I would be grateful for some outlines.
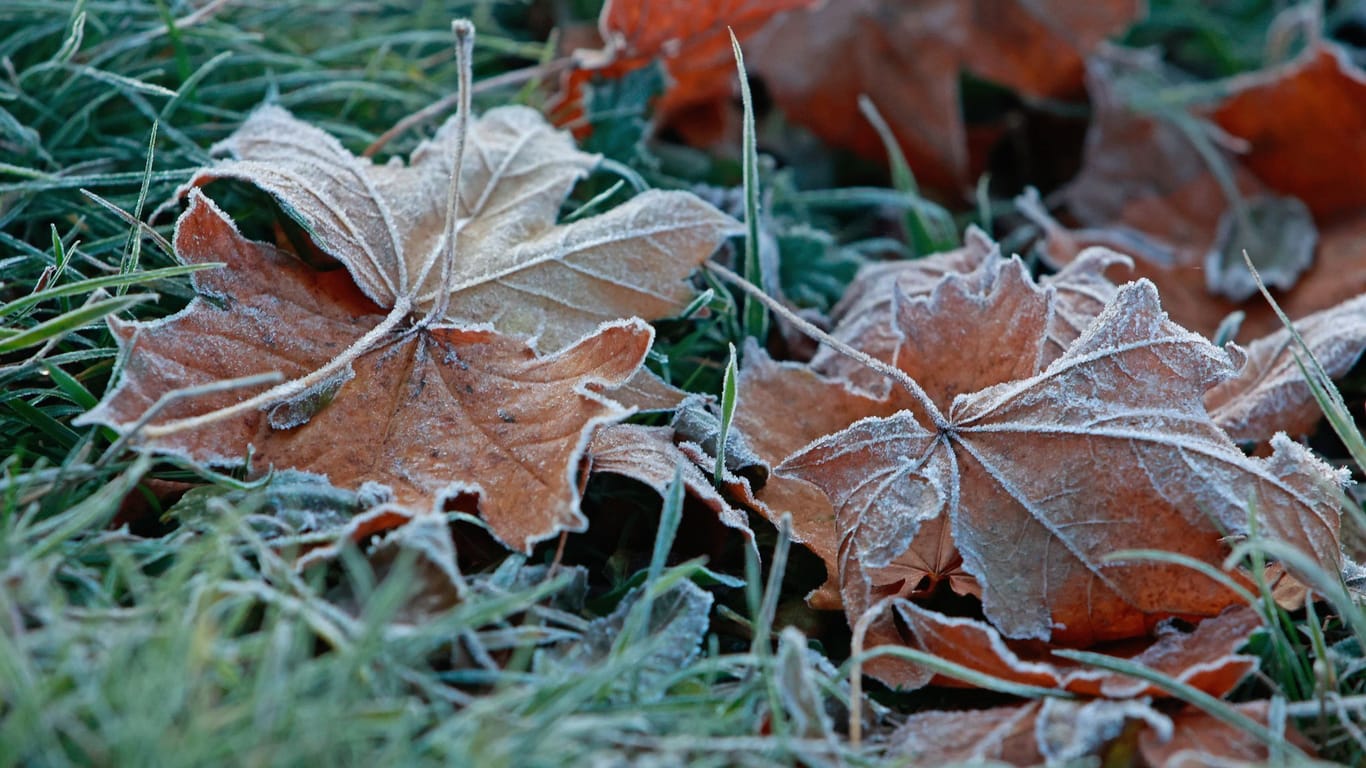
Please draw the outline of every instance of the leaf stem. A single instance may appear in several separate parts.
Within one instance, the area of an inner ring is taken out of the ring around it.
[[[731,283],[812,338],[840,353],[891,379],[905,388],[922,407],[939,430],[949,427],[949,422],[919,384],[903,371],[854,348],[832,336],[796,314],[733,271],[713,261],[708,261],[704,266],[718,276]]]
[[[458,72],[458,97],[455,157],[453,163],[446,207],[444,247],[434,248],[425,261],[420,275],[409,289],[413,296],[419,295],[434,265],[440,261],[440,287],[431,308],[419,323],[420,328],[444,317],[449,306],[455,259],[457,254],[457,243],[461,228],[459,214],[462,170],[471,111],[472,56],[476,27],[467,19],[458,19],[452,22],[452,32],[455,38],[455,55]]]

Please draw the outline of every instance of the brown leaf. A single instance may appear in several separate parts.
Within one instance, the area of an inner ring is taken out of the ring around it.
[[[978,275],[970,280],[987,280],[991,273],[979,270],[985,264],[1002,262],[999,248],[976,228],[969,228],[964,248],[915,260],[881,263],[863,267],[832,314],[835,324],[831,336],[883,362],[897,363],[897,350],[903,346],[904,336],[895,316],[894,298],[901,295],[906,300],[930,295],[949,275]],[[1055,359],[1085,329],[1114,294],[1115,286],[1105,275],[1107,270],[1131,266],[1130,258],[1102,248],[1094,248],[1070,260],[1057,274],[1043,278],[1039,283],[1054,290],[1042,363]],[[892,385],[885,376],[823,345],[811,361],[811,366],[825,375],[842,378],[871,393],[885,395]],[[916,376],[923,368],[902,363],[901,367]],[[934,385],[921,381],[928,391],[937,391]],[[916,333],[929,339],[933,333]],[[979,378],[978,386],[988,382]],[[991,384],[1005,379],[990,379]]]
[[[1008,637],[1048,639],[1073,644],[1140,635],[1153,614],[1214,615],[1236,600],[1226,589],[1183,568],[1150,561],[1108,562],[1109,552],[1136,547],[1177,552],[1217,566],[1224,559],[1223,533],[1245,529],[1249,501],[1263,517],[1259,528],[1294,545],[1325,566],[1336,568],[1338,516],[1331,487],[1340,477],[1295,444],[1280,440],[1270,461],[1249,460],[1208,418],[1201,399],[1205,390],[1234,372],[1229,354],[1166,320],[1151,283],[1124,285],[1092,326],[1041,373],[958,396],[944,415],[926,405],[929,428],[908,411],[863,420],[790,456],[777,470],[823,487],[835,508],[842,541],[841,572],[883,568],[910,544],[922,523],[947,514],[965,568],[982,585],[985,616]],[[980,313],[970,317],[976,333],[996,337],[1018,322],[1014,316]],[[1028,357],[1035,352],[1017,348],[1000,353]],[[843,577],[846,597],[857,580]]]
[[[603,214],[560,226],[554,221],[570,187],[597,163],[598,157],[577,150],[567,135],[551,128],[537,112],[523,107],[501,107],[470,122],[459,182],[459,212],[448,305],[443,321],[467,324],[489,323],[501,332],[529,336],[538,350],[559,351],[608,320],[633,316],[654,320],[682,310],[694,294],[686,278],[739,224],[689,192],[648,191]],[[347,266],[364,295],[387,309],[407,296],[420,313],[438,305],[442,278],[441,269],[422,270],[437,254],[448,253],[444,219],[460,126],[457,115],[414,152],[408,166],[395,161],[381,166],[351,154],[334,138],[277,107],[263,107],[215,150],[235,158],[197,173],[183,190],[225,177],[249,182],[271,193],[312,234],[324,251]]]
[[[1049,699],[1018,705],[967,711],[931,711],[914,714],[892,736],[893,751],[919,763],[977,763],[988,760],[1023,766],[1076,761],[1086,757],[1101,756],[1118,739],[1123,750],[1125,728],[1136,724],[1138,746],[1144,765],[1177,768],[1220,765],[1264,764],[1270,757],[1267,748],[1255,737],[1189,705],[1169,716],[1140,701],[1097,700],[1078,702]],[[1267,702],[1259,701],[1232,705],[1240,713],[1266,725],[1268,717]],[[1307,741],[1293,729],[1286,737],[1292,743],[1310,752]],[[1127,755],[1121,751],[1118,756],[1122,761]]]
[[[634,479],[647,485],[663,496],[673,479],[676,467],[680,467],[687,493],[715,512],[724,524],[740,533],[753,544],[753,533],[743,512],[732,507],[690,457],[673,442],[673,430],[667,427],[651,427],[629,424],[618,424],[597,430],[588,449],[592,462],[590,471],[615,474]]]
[[[695,133],[700,130],[706,144],[719,135],[720,108],[728,101],[738,76],[730,34],[743,42],[778,13],[815,4],[818,0],[608,0],[598,18],[598,34],[605,47],[599,50],[579,50],[574,53],[579,66],[565,77],[555,110],[565,120],[577,119],[583,86],[594,77],[617,78],[656,61],[662,61],[671,81],[655,106],[656,120],[662,124],[676,123]]]
[[[1268,764],[1272,757],[1266,745],[1247,732],[1224,722],[1204,711],[1189,706],[1172,715],[1172,736],[1163,740],[1157,732],[1145,731],[1138,736],[1140,753],[1146,764],[1168,768],[1199,768],[1216,765]],[[1263,700],[1231,705],[1236,711],[1264,725],[1269,723],[1269,703]],[[1314,750],[1306,738],[1291,727],[1285,735],[1288,742],[1311,754]]]
[[[910,758],[913,764],[939,763],[946,764],[975,764],[987,761],[997,761],[1018,766],[1038,765],[1044,762],[1035,733],[1036,721],[1042,704],[1038,701],[1026,704],[969,711],[929,711],[912,714],[890,738],[893,752]]]
[[[925,387],[940,406],[947,406],[954,394],[1033,374],[1088,323],[1115,289],[1098,271],[1114,257],[1098,252],[1049,279],[1051,288],[1037,289],[1018,262],[1002,259],[998,250],[981,232],[969,232],[968,245],[960,251],[866,269],[848,293],[834,335],[864,352],[925,379]],[[755,349],[748,349],[739,382],[740,402],[736,423],[764,460],[775,462],[823,436],[865,417],[886,416],[917,405],[901,389],[890,389],[885,376],[824,348],[808,367],[776,364]],[[869,595],[855,589],[848,609],[854,617],[874,599],[891,594],[914,595],[932,593],[942,582],[959,594],[981,595],[975,579],[964,570],[947,527],[930,521],[908,546],[902,543],[893,560],[866,573],[872,586]],[[822,491],[793,477],[772,477],[758,495],[764,514],[775,521],[785,512],[793,515],[794,537],[822,558],[832,576],[838,572],[839,540],[833,511]],[[962,338],[961,320],[965,311],[980,319],[990,317],[1017,333],[1032,327],[1037,338],[1007,343],[985,336]],[[840,607],[832,581],[810,598],[816,607]],[[1025,305],[1032,307],[1033,324],[1016,321]],[[963,344],[985,344],[975,358]]]
[[[1205,394],[1205,404],[1215,422],[1235,440],[1260,443],[1270,439],[1275,432],[1286,432],[1296,436],[1309,434],[1320,420],[1322,413],[1296,361],[1303,353],[1286,328],[1258,340],[1246,347],[1247,361],[1237,376],[1217,385]],[[1366,346],[1366,294],[1332,308],[1305,317],[1293,324],[1315,357],[1330,377],[1344,376],[1356,363]]]
[[[1296,237],[1275,227],[1250,239],[1238,230],[1227,192],[1189,136],[1202,113],[1164,119],[1132,107],[1133,92],[1167,78],[1155,53],[1106,46],[1088,62],[1087,87],[1092,99],[1093,122],[1087,136],[1082,169],[1064,191],[1067,210],[1085,229],[1069,232],[1050,220],[1039,205],[1024,208],[1047,232],[1047,258],[1056,266],[1066,263],[1087,246],[1102,245],[1135,257],[1133,272],[1110,270],[1110,278],[1141,277],[1155,282],[1174,321],[1212,337],[1226,316],[1237,310],[1246,313],[1238,339],[1250,339],[1276,332],[1281,324],[1259,296],[1251,296],[1241,265],[1241,241],[1248,241],[1248,252],[1269,284],[1284,288],[1277,300],[1294,320],[1366,292],[1362,242],[1366,232],[1366,214],[1333,204],[1332,220],[1320,216],[1317,248],[1307,270],[1303,264],[1306,240],[1274,243],[1274,237]],[[1328,102],[1305,104],[1323,94],[1315,85],[1300,93],[1291,84],[1306,78],[1325,78],[1313,68],[1328,61],[1321,52],[1281,69],[1233,81],[1240,89],[1227,104],[1257,103],[1257,121],[1277,128],[1347,105]],[[1276,176],[1263,174],[1251,162],[1269,151],[1288,162],[1295,153],[1317,153],[1321,142],[1296,139],[1293,143],[1269,142],[1248,156],[1246,168],[1239,155],[1222,154],[1233,183],[1253,213],[1266,206],[1270,188],[1302,194],[1300,186],[1278,185]],[[1326,195],[1349,195],[1357,186],[1352,169],[1357,150],[1341,148],[1348,160],[1312,166]],[[1211,293],[1211,288],[1251,298],[1240,303]],[[1316,214],[1328,209],[1305,192]],[[1216,255],[1223,264],[1212,274],[1206,266]],[[1338,146],[1335,133],[1322,146]],[[1271,106],[1273,99],[1285,99],[1283,106]]]
[[[1086,667],[1066,659],[1050,655],[1053,646],[1035,641],[1008,641],[989,625],[971,618],[946,616],[904,600],[895,600],[892,608],[896,613],[899,636],[906,645],[997,678],[1026,685],[1063,690],[1080,695],[1118,699],[1169,695],[1150,683],[1127,675]],[[1225,696],[1248,674],[1257,669],[1257,658],[1235,653],[1263,623],[1256,612],[1245,606],[1236,606],[1200,622],[1194,630],[1185,633],[1172,626],[1159,625],[1154,639],[1137,647],[1111,649],[1110,654],[1136,663],[1216,697]],[[963,685],[908,662],[901,662],[897,683],[902,688],[929,683]]]
[[[1085,4],[1057,2],[1030,3],[945,0],[911,3],[882,0],[843,0],[778,18],[755,37],[746,49],[751,71],[762,77],[775,101],[792,120],[803,123],[827,141],[880,159],[884,154],[879,138],[865,121],[858,119],[857,97],[863,93],[873,100],[894,131],[920,183],[956,192],[964,189],[972,174],[959,93],[960,72],[968,72],[1033,97],[1061,97],[1079,90],[1082,80],[1082,57],[1107,36],[1122,30],[1142,12],[1142,3],[1124,0]]]
[[[386,485],[399,505],[429,511],[457,494],[479,494],[479,510],[499,539],[520,550],[561,531],[584,528],[575,476],[593,427],[622,417],[627,412],[598,392],[626,382],[640,366],[652,340],[652,330],[639,320],[603,324],[592,334],[553,355],[538,356],[526,344],[494,331],[441,327],[391,330],[335,376],[287,401],[193,428],[158,433],[159,428],[243,401],[264,389],[236,390],[175,402],[152,417],[143,447],[219,464],[238,464],[251,446],[258,467],[287,466],[326,475],[337,487],[356,488],[368,482]],[[292,380],[318,370],[380,326],[385,312],[363,294],[344,271],[317,272],[276,248],[244,240],[211,201],[194,191],[175,233],[176,252],[185,263],[226,262],[226,269],[194,275],[199,297],[182,312],[164,320],[115,328],[125,362],[121,381],[83,421],[127,430],[158,400],[175,389],[276,369]]]
[[[734,428],[746,435],[754,452],[772,465],[819,437],[841,428],[865,416],[886,412],[886,403],[857,391],[836,380],[823,377],[803,365],[774,362],[752,342],[744,348],[744,364],[738,378]],[[775,524],[784,513],[791,514],[793,540],[806,545],[826,563],[829,577],[826,584],[808,598],[816,608],[839,609],[840,599],[836,581],[838,544],[834,511],[821,489],[799,478],[771,475],[758,495],[761,513]]]
[[[1321,41],[1281,67],[1236,78],[1231,84],[1234,93],[1214,111],[1212,118],[1230,134],[1248,141],[1249,151],[1241,157],[1242,163],[1272,188],[1305,201],[1316,217],[1325,220],[1366,207],[1366,185],[1359,181],[1366,177],[1366,72],[1354,64],[1348,51],[1337,45]]]

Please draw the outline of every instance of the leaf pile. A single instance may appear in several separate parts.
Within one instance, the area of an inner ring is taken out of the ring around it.
[[[119,315],[143,297],[93,298],[68,316],[34,321],[33,308],[72,296],[63,249],[25,296],[0,295],[1,345],[5,382],[46,377],[80,408],[69,424],[94,427],[85,438],[38,408],[48,396],[17,388],[0,402],[84,459],[93,439],[113,441],[96,470],[129,447],[147,456],[93,497],[125,505],[115,518],[68,506],[112,540],[149,530],[133,486],[174,502],[161,524],[190,539],[232,525],[234,570],[262,571],[240,616],[301,610],[333,654],[361,645],[374,612],[384,644],[411,637],[427,679],[397,661],[399,688],[454,712],[432,734],[538,731],[537,714],[626,713],[607,724],[566,723],[634,756],[754,753],[842,765],[847,754],[905,761],[1175,765],[1300,759],[1337,744],[1302,737],[1285,699],[1318,696],[1321,735],[1329,701],[1359,682],[1366,624],[1352,602],[1362,580],[1351,475],[1319,427],[1323,411],[1354,460],[1366,450],[1330,380],[1349,377],[1366,348],[1366,70],[1313,7],[1293,7],[1273,21],[1257,68],[1196,85],[1157,50],[1123,46],[1178,18],[1170,4],[852,0],[611,0],[588,9],[552,3],[572,53],[505,82],[559,75],[555,94],[524,88],[524,104],[472,110],[472,24],[457,21],[457,110],[405,156],[377,162],[273,102],[258,107],[210,150],[159,210],[180,210],[166,248],[194,287],[187,306],[167,318],[131,320]],[[47,355],[73,330],[105,317],[119,356],[111,386],[99,400]],[[677,748],[652,730],[688,696],[708,708],[709,736],[756,724],[746,738]],[[37,553],[0,564],[6,591],[62,543],[27,511],[0,516]],[[276,244],[258,241],[231,191],[246,186],[274,201]],[[603,140],[604,159],[574,143],[618,118],[631,152]],[[26,509],[46,491],[9,479],[7,509]],[[112,275],[89,286],[126,290],[141,240]],[[50,621],[20,598],[6,603],[20,628]],[[868,163],[886,159],[892,190],[867,186]],[[48,580],[96,584],[86,564]],[[568,22],[573,13],[598,13],[595,36]],[[195,593],[195,616],[231,591]],[[55,489],[67,465],[33,472]],[[219,481],[186,491],[186,469]],[[743,45],[749,82],[736,76],[735,45]],[[1051,154],[1075,127],[1073,157]],[[783,576],[815,590],[785,596]],[[847,658],[848,680],[822,654]],[[887,689],[863,696],[864,674]],[[704,564],[689,538],[709,538]],[[398,127],[437,115],[441,101]],[[1036,191],[1033,162],[1050,166]],[[74,52],[85,16],[72,16]]]

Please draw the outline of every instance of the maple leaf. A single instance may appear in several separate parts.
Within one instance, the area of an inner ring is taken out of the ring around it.
[[[893,364],[908,338],[897,322],[894,305],[898,296],[905,300],[930,295],[949,275],[971,275],[985,263],[1001,260],[1000,248],[978,229],[970,226],[961,249],[919,259],[872,264],[862,268],[831,315],[835,323],[830,336],[878,360]],[[1103,248],[1092,248],[1069,261],[1058,273],[1041,279],[1039,284],[1052,287],[1055,294],[1046,332],[1047,346],[1042,362],[1054,360],[1085,329],[1114,294],[1115,286],[1105,275],[1106,271],[1132,266],[1130,258]],[[825,345],[812,358],[811,367],[827,376],[840,377],[871,393],[886,394],[892,385],[885,376]],[[974,281],[995,280],[993,271],[978,271]],[[921,381],[928,391],[936,387]],[[901,366],[914,376],[912,367]]]
[[[628,413],[599,392],[625,382],[640,367],[652,339],[652,330],[640,320],[610,322],[556,355],[538,356],[523,342],[492,331],[437,326],[414,330],[386,323],[386,311],[363,294],[345,271],[318,272],[274,247],[245,240],[210,200],[195,191],[177,226],[174,246],[185,263],[225,262],[224,270],[195,274],[198,297],[183,312],[161,321],[113,326],[125,361],[121,381],[81,420],[131,431],[143,415],[172,391],[257,372],[278,371],[293,380],[303,380],[352,348],[361,351],[348,365],[294,396],[253,403],[263,387],[176,401],[156,412],[143,429],[142,447],[219,464],[238,464],[250,445],[259,463],[317,472],[339,487],[356,488],[366,483],[386,485],[395,503],[428,510],[459,494],[478,494],[480,511],[500,539],[521,551],[561,530],[581,530],[587,523],[578,510],[577,469],[594,426],[621,418]],[[229,419],[196,418],[234,408]],[[362,337],[375,339],[373,347],[356,346]]]
[[[889,607],[895,613],[898,640],[903,644],[997,679],[1038,687],[1061,690],[1083,696],[1123,699],[1166,695],[1161,689],[1142,679],[1089,667],[1051,653],[1056,647],[1035,641],[1007,641],[991,626],[973,618],[947,616],[897,597]],[[1224,696],[1257,667],[1257,658],[1235,653],[1263,623],[1257,613],[1243,604],[1202,621],[1188,633],[1167,625],[1157,626],[1156,638],[1138,648],[1114,653],[1170,678],[1216,696]],[[899,666],[894,684],[905,689],[930,684],[965,685],[904,660]]]
[[[1092,700],[1080,702],[1050,699],[1022,704],[967,711],[929,711],[912,714],[890,738],[895,747],[893,751],[919,762],[960,764],[999,763],[1020,766],[1067,764],[1101,753],[1108,744],[1125,739],[1126,726],[1135,725],[1137,745],[1145,766],[1265,764],[1272,756],[1266,745],[1249,733],[1189,705],[1167,716],[1141,701]],[[1258,701],[1229,705],[1239,714],[1265,727],[1271,719],[1268,702]],[[1309,747],[1303,736],[1292,730],[1286,734],[1289,743]]]
[[[855,118],[859,94],[866,94],[887,118],[921,184],[959,191],[969,182],[972,172],[959,95],[960,72],[969,72],[1023,93],[1041,97],[1065,96],[1079,89],[1082,79],[1082,57],[1107,36],[1120,30],[1140,15],[1143,3],[1127,0],[1083,4],[1056,2],[962,2],[958,0],[906,3],[883,0],[846,0],[780,17],[753,38],[746,49],[752,72],[762,77],[775,102],[792,119],[806,125],[830,143],[881,158],[884,149],[872,127]]]
[[[1058,353],[1053,348],[1076,335],[1098,312],[1115,288],[1098,273],[1117,256],[1099,251],[1049,279],[1044,289],[1037,288],[1018,261],[1003,259],[998,248],[979,231],[969,230],[966,248],[913,261],[868,267],[853,281],[832,336],[923,381],[922,386],[941,407],[947,407],[955,394],[1034,374]],[[868,416],[886,416],[920,406],[901,389],[888,387],[885,375],[823,348],[808,366],[774,363],[755,348],[747,348],[738,386],[737,428],[750,439],[761,458],[774,464],[812,441]],[[875,597],[893,593],[922,594],[945,582],[958,594],[981,594],[975,579],[965,571],[947,526],[930,520],[891,562],[874,570],[871,596],[855,589],[844,607],[855,617]],[[757,495],[762,513],[775,521],[784,513],[793,515],[793,535],[824,560],[832,577],[840,572],[838,531],[830,502],[819,488],[797,477],[772,477]],[[1011,340],[962,333],[961,317],[996,317],[1007,327],[1026,303],[1047,316],[1042,324],[1025,321],[1006,334]],[[809,598],[817,607],[840,607],[833,580]],[[999,350],[1034,350],[1018,358],[999,354]]]
[[[1151,282],[1124,285],[1088,330],[1040,373],[956,396],[946,411],[920,390],[916,410],[869,418],[817,441],[783,462],[776,473],[793,475],[822,487],[834,506],[841,535],[841,571],[848,607],[850,590],[869,589],[857,572],[887,565],[910,545],[922,523],[946,515],[965,570],[978,580],[987,619],[1008,637],[1083,643],[1142,634],[1153,614],[1214,615],[1237,599],[1222,586],[1161,562],[1107,561],[1108,553],[1134,547],[1164,549],[1217,565],[1224,559],[1223,534],[1246,529],[1249,504],[1258,512],[1260,529],[1291,544],[1334,571],[1338,563],[1338,515],[1331,488],[1343,479],[1289,439],[1272,439],[1275,454],[1267,461],[1248,458],[1210,420],[1201,400],[1205,390],[1235,372],[1228,352],[1166,320]],[[1041,356],[1048,304],[1010,302],[1014,314],[977,311],[956,319],[972,318],[971,333],[993,339],[1020,325],[1038,328],[1036,344],[1001,344],[989,366],[996,371],[1020,370],[1019,361]]]
[[[271,193],[328,254],[346,266],[365,296],[388,308],[410,296],[415,311],[439,311],[439,320],[464,324],[488,323],[501,332],[530,336],[537,349],[552,352],[566,347],[605,321],[622,317],[661,318],[682,310],[694,295],[686,278],[729,235],[739,231],[738,223],[691,193],[651,190],[608,212],[565,225],[556,225],[556,216],[572,185],[598,163],[597,156],[576,150],[569,136],[550,127],[538,113],[525,107],[499,107],[465,125],[459,113],[413,153],[411,162],[377,165],[349,153],[335,138],[276,107],[263,107],[213,150],[236,158],[199,171],[181,191],[225,177],[249,182]],[[448,269],[432,269],[436,253],[455,250]],[[455,202],[455,220],[449,227],[444,211]],[[463,157],[455,187],[451,185],[457,156]]]

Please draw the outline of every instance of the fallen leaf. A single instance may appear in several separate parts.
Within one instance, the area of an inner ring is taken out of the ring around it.
[[[1081,89],[1084,56],[1106,37],[1120,31],[1142,13],[1142,2],[1118,0],[1083,5],[1059,2],[960,2],[956,0],[910,3],[881,0],[844,0],[781,16],[755,36],[745,49],[750,70],[762,78],[777,105],[794,121],[802,123],[830,143],[881,159],[885,152],[872,126],[858,118],[857,97],[868,95],[888,121],[921,184],[956,192],[966,189],[972,173],[959,90],[960,73],[967,72],[1019,92],[1040,98],[1070,96]]]
[[[227,419],[177,430],[174,425],[260,395],[265,386],[178,400],[151,416],[139,446],[221,465],[239,465],[250,447],[257,465],[287,467],[324,475],[340,489],[380,483],[400,506],[430,511],[458,494],[478,494],[480,512],[500,539],[520,551],[562,530],[580,530],[587,524],[578,510],[577,466],[595,426],[622,418],[627,412],[599,392],[627,381],[640,366],[652,340],[652,330],[639,319],[602,324],[593,334],[554,354],[540,357],[524,343],[493,331],[434,326],[417,330],[394,327],[338,374],[289,401],[245,410]],[[113,326],[125,363],[120,381],[81,422],[105,424],[127,433],[158,400],[177,389],[275,369],[291,380],[317,372],[363,337],[382,331],[386,311],[365,296],[345,271],[318,272],[271,246],[245,240],[209,199],[194,191],[174,237],[177,254],[184,263],[225,262],[224,270],[197,273],[193,279],[199,295],[183,312],[161,321]]]
[[[1239,160],[1271,188],[1303,200],[1321,221],[1360,210],[1366,203],[1366,185],[1359,182],[1366,177],[1366,73],[1354,63],[1349,52],[1337,44],[1320,40],[1294,60],[1279,67],[1234,78],[1229,84],[1233,93],[1214,110],[1211,118],[1230,134],[1246,141],[1249,149]]]
[[[920,762],[975,764],[988,760],[1019,766],[1062,763],[1103,756],[1113,743],[1126,741],[1126,728],[1136,726],[1137,745],[1144,765],[1172,768],[1194,768],[1198,766],[1264,764],[1272,757],[1267,748],[1254,736],[1190,705],[1168,715],[1141,701],[1090,700],[1081,702],[1047,699],[1023,704],[965,711],[930,711],[913,714],[890,738],[894,752]],[[1268,718],[1268,702],[1258,701],[1231,705],[1236,711],[1266,726]],[[1292,729],[1286,735],[1288,742],[1310,751],[1307,741]]]
[[[1253,342],[1246,349],[1247,361],[1236,377],[1216,385],[1205,394],[1205,403],[1213,420],[1235,440],[1262,443],[1279,431],[1299,436],[1309,434],[1321,419],[1322,413],[1297,362],[1304,353],[1285,328]],[[1294,326],[1315,358],[1330,377],[1341,377],[1351,370],[1366,349],[1366,294],[1329,309],[1312,314],[1295,322]]]
[[[1005,260],[984,235],[970,232],[965,249],[919,260],[869,268],[858,278],[833,334],[856,348],[925,380],[924,387],[943,408],[958,394],[1034,373],[1055,354],[1052,348],[1072,339],[1115,290],[1097,271],[1112,258],[1100,252],[1057,275],[1051,288],[1038,289],[1018,261]],[[776,363],[750,346],[739,378],[736,428],[748,437],[759,456],[773,464],[821,437],[866,417],[887,416],[917,406],[902,390],[890,388],[885,375],[823,349],[809,366]],[[964,569],[947,527],[930,520],[909,544],[901,543],[892,560],[868,572],[870,592],[853,591],[853,603],[834,597],[834,580],[808,598],[818,607],[844,607],[855,617],[873,600],[890,594],[927,595],[943,583],[959,594],[981,595],[976,580]],[[840,543],[834,510],[821,490],[801,478],[773,476],[757,495],[763,514],[775,521],[784,513],[793,515],[793,536],[823,559],[832,579],[840,572]],[[1037,337],[1010,341],[962,333],[964,316],[993,317],[1024,338],[1032,328]],[[1023,304],[1032,305],[1036,321],[1023,320],[1012,326]],[[1011,358],[1011,353],[1032,350],[1031,354]]]
[[[1201,768],[1214,765],[1232,765],[1271,764],[1273,756],[1267,746],[1246,732],[1194,707],[1186,707],[1171,716],[1173,733],[1167,740],[1151,730],[1139,734],[1138,744],[1141,756],[1147,764],[1167,768]],[[1235,711],[1263,725],[1268,725],[1270,708],[1267,700],[1231,704]],[[1291,726],[1285,734],[1286,741],[1310,754],[1314,751],[1307,739]]]
[[[976,764],[992,760],[1019,766],[1039,765],[1045,761],[1034,732],[1042,702],[1032,702],[1025,704],[966,711],[928,711],[911,714],[899,729],[889,737],[894,753],[909,758],[914,765],[932,761],[947,764]]]
[[[1245,340],[1273,333],[1281,327],[1275,315],[1252,289],[1241,263],[1244,246],[1268,284],[1282,289],[1277,300],[1294,320],[1366,293],[1361,244],[1366,238],[1366,211],[1335,207],[1332,217],[1319,216],[1316,248],[1308,265],[1305,249],[1313,234],[1290,232],[1308,226],[1302,215],[1288,217],[1288,226],[1257,226],[1257,235],[1249,237],[1230,206],[1230,195],[1192,139],[1211,108],[1217,116],[1224,107],[1195,107],[1190,114],[1160,117],[1134,107],[1135,94],[1173,84],[1155,53],[1104,46],[1087,64],[1087,88],[1092,100],[1093,122],[1088,132],[1081,171],[1062,192],[1067,210],[1083,228],[1069,231],[1050,219],[1040,205],[1022,205],[1022,210],[1045,229],[1047,261],[1060,267],[1088,246],[1102,245],[1135,257],[1133,272],[1110,271],[1110,278],[1141,277],[1154,281],[1172,318],[1184,326],[1212,337],[1233,311],[1246,313],[1237,338]],[[1320,115],[1332,105],[1322,103],[1307,111],[1288,85],[1296,71],[1309,78],[1304,61],[1326,62],[1319,54],[1290,67],[1232,81],[1235,94],[1224,104],[1258,103],[1257,119],[1271,126],[1295,124],[1300,113]],[[1301,194],[1301,188],[1279,184],[1234,153],[1219,151],[1232,184],[1255,220],[1258,209],[1285,210],[1297,204],[1269,196],[1273,189]],[[1319,142],[1296,139],[1293,143],[1269,141],[1246,157],[1248,162],[1262,153],[1317,153]],[[1343,148],[1347,161],[1315,166],[1315,173],[1341,174],[1352,165],[1355,149]],[[1352,190],[1349,171],[1324,184],[1326,190]],[[1272,97],[1284,94],[1286,105],[1270,107]],[[1325,207],[1305,197],[1317,214]],[[1285,74],[1287,86],[1272,87]]]
[[[831,336],[883,362],[894,363],[905,338],[895,318],[894,297],[910,299],[929,295],[948,275],[972,275],[985,263],[1002,259],[998,246],[973,226],[967,231],[964,248],[913,260],[873,264],[862,268],[831,315],[835,323]],[[1056,295],[1047,324],[1046,349],[1042,358],[1045,363],[1057,357],[1090,323],[1112,297],[1116,288],[1105,273],[1132,266],[1130,258],[1103,248],[1094,248],[1071,259],[1058,273],[1042,278],[1039,284],[1052,287]],[[873,394],[885,395],[892,383],[884,376],[824,345],[811,360],[811,367],[828,376],[842,378]],[[936,387],[922,381],[928,391]],[[909,373],[913,367],[902,365]]]
[[[629,424],[618,424],[599,429],[594,435],[588,449],[592,472],[616,474],[642,482],[663,496],[674,477],[676,467],[681,467],[682,477],[688,494],[716,513],[721,522],[738,532],[753,545],[753,533],[743,512],[734,508],[713,486],[710,479],[699,468],[692,457],[685,453],[673,442],[674,431],[667,427],[651,427]],[[732,482],[739,484],[739,479],[731,477]],[[700,447],[695,456],[703,455]]]
[[[445,215],[461,124],[458,114],[415,151],[408,166],[395,161],[379,166],[349,153],[335,138],[276,107],[263,107],[213,150],[235,158],[198,172],[181,192],[224,177],[249,182],[276,196],[287,213],[305,227],[325,252],[345,265],[364,294],[383,308],[410,297],[416,312],[432,311],[448,284],[449,303],[441,320],[462,324],[489,324],[503,333],[529,336],[538,350],[557,352],[607,321],[623,317],[662,318],[683,309],[695,294],[685,278],[729,235],[738,231],[738,223],[690,193],[648,190],[609,212],[560,226],[555,218],[571,187],[597,163],[598,157],[577,150],[567,135],[550,127],[539,114],[525,107],[497,107],[469,124],[459,182],[455,253],[447,283],[440,269],[423,269],[448,248]]]
[[[1120,699],[1168,695],[1145,680],[1084,666],[1050,653],[1054,646],[1036,641],[1007,641],[992,626],[972,618],[947,616],[899,598],[889,608],[896,613],[897,632],[902,644],[1002,680],[1086,696]],[[1110,654],[1138,664],[1219,698],[1232,691],[1238,682],[1257,668],[1257,657],[1236,654],[1254,630],[1262,626],[1262,619],[1249,607],[1238,605],[1203,620],[1190,632],[1165,624],[1159,625],[1152,640],[1145,638],[1136,647],[1113,649]],[[892,683],[903,689],[930,684],[964,685],[903,660]]]
[[[1150,282],[1125,285],[1087,331],[1041,373],[958,395],[944,413],[931,396],[920,400],[928,428],[910,411],[865,419],[817,441],[783,462],[777,470],[820,486],[834,505],[841,536],[841,569],[844,592],[871,589],[845,574],[885,567],[911,543],[922,523],[946,515],[965,570],[978,580],[987,619],[1006,636],[1078,644],[1141,635],[1153,614],[1214,615],[1237,600],[1226,588],[1180,567],[1152,561],[1107,562],[1109,552],[1136,547],[1167,550],[1218,566],[1225,556],[1224,533],[1246,529],[1249,502],[1260,514],[1259,528],[1336,571],[1338,516],[1331,487],[1343,479],[1294,442],[1273,439],[1274,455],[1267,461],[1248,458],[1209,420],[1201,399],[1207,389],[1235,372],[1229,353],[1166,320]],[[957,316],[960,323],[970,317],[973,333],[995,339],[1019,324],[1044,327],[1048,305],[1036,301],[1024,314],[979,312]],[[1036,345],[1013,344],[994,353],[998,359],[971,363],[1002,372],[1024,369],[1009,361],[1039,358],[1043,334]]]

